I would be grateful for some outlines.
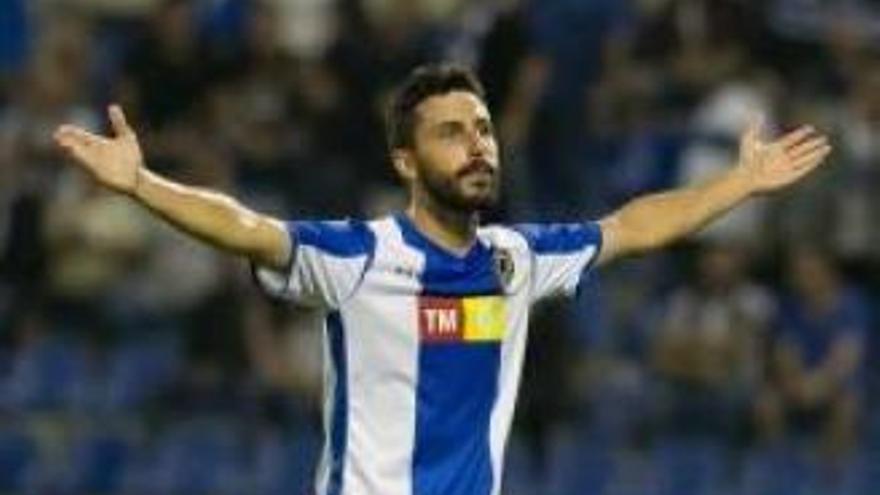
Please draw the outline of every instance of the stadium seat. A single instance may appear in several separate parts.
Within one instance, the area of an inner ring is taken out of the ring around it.
[[[162,436],[157,446],[156,455],[155,474],[158,482],[157,489],[162,493],[186,495],[216,495],[245,493],[248,482],[245,467],[246,453],[245,446],[238,434],[237,424],[227,421],[206,420],[185,422],[168,429]]]
[[[150,342],[134,341],[124,344],[115,350],[111,358],[107,396],[108,410],[120,412],[133,411],[141,407],[148,401],[153,398],[171,381],[181,365],[181,358],[175,342],[161,340]]]
[[[698,437],[694,438],[671,436],[657,439],[653,452],[653,461],[657,468],[657,495],[713,495],[721,491],[724,484],[723,475],[725,471],[725,463],[729,461],[729,453],[721,440],[711,437]]]
[[[95,431],[80,434],[72,443],[69,450],[69,466],[68,477],[65,484],[67,488],[75,493],[106,494],[117,493],[121,485],[122,476],[127,464],[130,460],[134,446],[131,436],[111,429],[106,431]]]
[[[37,447],[33,439],[23,432],[15,428],[1,427],[0,432],[0,493],[21,493],[25,485],[29,470],[37,459]]]
[[[300,430],[293,434],[286,434],[278,430],[272,429],[263,432],[256,445],[253,469],[256,492],[262,495],[279,495],[307,493],[313,481],[313,472],[321,446],[321,441],[317,432]]]
[[[39,342],[18,350],[14,357],[11,371],[6,383],[6,389],[8,404],[11,408],[18,410],[37,411],[58,410],[64,406],[75,383],[80,380],[85,369],[85,364],[81,350],[76,344],[59,339],[52,339]]]

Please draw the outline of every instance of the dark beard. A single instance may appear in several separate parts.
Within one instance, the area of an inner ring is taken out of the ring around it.
[[[496,206],[498,199],[498,188],[499,182],[496,171],[493,182],[492,190],[487,195],[467,196],[460,185],[461,181],[465,179],[470,171],[468,167],[454,176],[445,176],[436,173],[428,167],[420,167],[421,186],[433,203],[440,207],[461,213],[468,214],[488,210]]]

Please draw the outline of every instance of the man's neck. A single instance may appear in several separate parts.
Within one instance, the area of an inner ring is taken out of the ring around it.
[[[457,254],[463,255],[470,249],[476,237],[476,231],[478,224],[478,213],[465,213],[444,208],[429,200],[413,200],[407,209],[406,213],[420,232],[441,247]]]

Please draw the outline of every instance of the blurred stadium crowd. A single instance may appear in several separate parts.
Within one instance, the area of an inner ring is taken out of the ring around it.
[[[149,166],[177,180],[227,191],[252,207],[287,218],[373,216],[402,206],[404,199],[385,157],[381,110],[387,91],[418,62],[451,58],[475,66],[485,84],[505,153],[506,195],[494,219],[563,220],[598,217],[635,195],[700,180],[735,160],[738,134],[751,114],[762,110],[772,133],[807,121],[833,133],[836,149],[830,164],[797,190],[748,204],[690,242],[665,252],[605,269],[573,303],[550,304],[538,310],[508,465],[508,494],[880,494],[880,432],[877,322],[872,316],[880,298],[880,1],[860,0],[3,0],[0,9],[0,494],[304,494],[320,444],[320,336],[297,330],[297,312],[265,300],[250,283],[247,266],[184,238],[126,200],[105,194],[60,161],[49,139],[56,124],[70,121],[103,131],[105,104],[120,101],[139,130]]]

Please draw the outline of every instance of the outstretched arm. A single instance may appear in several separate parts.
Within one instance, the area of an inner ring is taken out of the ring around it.
[[[618,257],[649,251],[663,247],[698,230],[752,196],[779,190],[796,182],[819,166],[831,151],[827,138],[819,134],[811,126],[803,126],[773,142],[762,142],[759,137],[760,123],[756,119],[741,136],[738,165],[715,179],[703,184],[638,198],[600,221],[604,245],[598,262],[605,263]]]
[[[252,259],[259,264],[280,268],[286,263],[291,249],[283,224],[277,220],[245,208],[231,197],[206,189],[182,185],[163,178],[144,167],[141,150],[136,135],[127,122],[121,109],[114,105],[108,111],[115,136],[107,137],[94,134],[75,126],[61,125],[53,135],[57,145],[100,184],[114,191],[128,195],[179,229],[214,246]]]

